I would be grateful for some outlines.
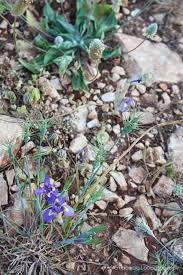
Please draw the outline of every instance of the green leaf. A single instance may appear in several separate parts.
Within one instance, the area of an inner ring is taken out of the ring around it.
[[[5,12],[12,10],[11,9],[10,5],[5,1],[0,1],[0,15],[4,13]]]
[[[86,30],[88,25],[89,25],[89,21],[92,19],[91,6],[91,1],[81,0],[79,1],[77,1],[76,10],[76,20],[75,24],[77,28],[77,29],[82,36]]]
[[[32,93],[32,99],[34,103],[37,103],[40,99],[41,97],[40,92],[38,88],[33,88]]]
[[[34,40],[35,45],[45,50],[48,50],[51,45],[43,36],[39,34],[39,35],[36,36]]]
[[[30,63],[26,61],[23,59],[19,59],[19,61],[21,64],[23,66],[28,70],[35,74],[41,73],[40,72],[44,67],[44,62],[43,64],[44,56],[45,55],[41,55],[37,58],[34,58],[32,61],[32,63]]]
[[[76,28],[73,25],[66,21],[64,17],[57,14],[56,15],[55,22],[56,26],[58,26],[60,30],[64,33],[69,33],[73,35],[75,35],[77,32]]]
[[[45,5],[43,10],[43,14],[46,19],[50,21],[54,21],[56,16],[56,12],[54,11],[48,3],[45,4],[47,5]]]
[[[47,52],[44,57],[44,66],[48,65],[49,62],[52,61],[57,57],[58,57],[60,53],[59,52],[58,48],[54,46],[52,46]]]
[[[113,50],[114,49],[106,49],[104,50],[102,55],[102,59],[106,60],[110,58],[114,58],[120,56],[121,56],[122,52],[120,47]]]
[[[73,90],[78,91],[88,91],[88,87],[84,79],[83,74],[81,69],[79,69],[77,73],[73,73],[72,82],[72,86]]]
[[[55,59],[54,60],[53,62],[57,65],[59,66],[59,72],[62,77],[65,73],[68,67],[69,66],[73,59],[73,57],[68,55],[64,55],[62,56],[61,56]]]
[[[94,16],[96,21],[97,29],[96,37],[103,39],[106,32],[108,32],[114,29],[114,28],[117,24],[117,20],[114,12],[111,5],[105,4],[96,4],[94,10]]]

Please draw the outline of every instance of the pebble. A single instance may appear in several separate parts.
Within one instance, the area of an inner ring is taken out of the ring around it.
[[[98,200],[100,201],[96,201],[95,203],[101,210],[105,210],[107,207],[107,203],[103,200]]]
[[[76,154],[76,153],[80,151],[85,147],[86,147],[88,142],[87,141],[86,137],[82,134],[78,134],[75,138],[73,141],[72,139],[72,141],[69,148],[71,152]]]
[[[118,74],[116,75],[124,76],[125,75],[125,71],[124,71],[123,67],[119,66],[114,66],[116,67],[112,67],[114,68],[110,71],[114,74]]]
[[[51,80],[49,80],[44,77],[40,77],[38,81],[38,83],[40,90],[43,94],[43,95],[50,96],[50,97],[55,99],[58,100],[61,98],[59,94],[53,85],[50,81]]]
[[[139,151],[135,152],[131,157],[134,162],[137,162],[143,159],[143,153],[140,149]]]
[[[169,178],[163,175],[162,175],[160,179],[158,181],[153,188],[153,192],[159,196],[160,197],[167,198],[171,197],[173,190],[174,186],[175,188],[175,183]]]
[[[115,98],[115,93],[111,92],[110,92],[103,94],[101,97],[102,101],[105,102],[114,102]]]
[[[113,127],[113,132],[117,135],[119,135],[121,133],[121,129],[119,124],[118,124],[114,126]]]
[[[135,183],[140,184],[142,183],[146,176],[146,171],[141,167],[132,166],[134,167],[130,168],[129,169],[129,175]]]
[[[127,189],[127,183],[123,174],[121,173],[123,172],[111,171],[110,174],[116,182],[118,186],[119,186],[121,191],[126,191]]]
[[[135,89],[131,92],[131,96],[135,97],[139,97],[139,92]]]
[[[146,86],[141,84],[139,84],[136,86],[137,90],[141,93],[139,94],[145,94],[146,90]]]
[[[8,204],[8,187],[3,175],[3,173],[1,173],[0,176],[0,195],[1,193],[0,198],[0,206],[3,206]]]
[[[143,214],[149,222],[150,227],[154,230],[158,229],[161,225],[161,223],[159,219],[157,217],[154,211],[149,203],[146,198],[144,194],[143,194],[141,195],[140,195],[134,205],[134,208],[138,210],[141,215]]]
[[[128,207],[126,208],[120,209],[119,212],[120,217],[126,218],[130,216],[133,211],[134,210],[130,207]]]
[[[98,119],[94,119],[90,121],[87,123],[87,128],[91,129],[92,128],[99,127],[100,124],[99,123]]]
[[[117,186],[115,181],[112,176],[111,178],[110,176],[110,186],[109,187],[110,191],[115,192],[117,190]]]

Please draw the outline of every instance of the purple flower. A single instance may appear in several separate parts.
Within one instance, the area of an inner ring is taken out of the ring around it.
[[[66,199],[64,198],[60,198],[60,203],[56,204],[52,206],[48,209],[45,210],[43,216],[44,222],[50,222],[60,214],[66,217],[70,217],[74,215],[74,209],[65,202]],[[61,201],[62,199],[62,203],[61,205]]]
[[[74,209],[70,206],[66,204],[64,204],[63,207],[63,214],[65,217],[69,217],[74,215]]]
[[[50,207],[45,210],[43,216],[43,220],[46,222],[50,222],[58,216],[59,216],[61,220],[62,215],[66,217],[69,217],[74,215],[74,211],[72,207],[68,205],[67,205],[65,197],[61,197],[58,190],[53,183],[52,184],[48,175],[46,175],[45,178],[46,179],[42,182],[41,182],[39,187],[35,192],[36,195],[40,195],[43,194]]]
[[[128,107],[132,106],[133,104],[134,106],[134,100],[133,99],[129,97],[125,97],[120,104],[119,109],[120,112],[122,113],[126,111]]]
[[[53,209],[54,208],[49,208],[45,210],[43,216],[44,223],[45,222],[50,222],[56,217],[57,213],[58,212],[54,212]]]

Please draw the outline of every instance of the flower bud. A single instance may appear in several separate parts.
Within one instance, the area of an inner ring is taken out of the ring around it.
[[[98,61],[102,58],[102,54],[105,48],[105,46],[101,40],[99,39],[96,39],[92,40],[89,46],[89,56],[92,61]]]

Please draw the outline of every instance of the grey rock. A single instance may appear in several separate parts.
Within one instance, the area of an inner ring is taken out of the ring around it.
[[[111,171],[110,174],[114,179],[119,187],[121,191],[126,191],[127,189],[127,183],[124,176],[121,172],[113,171]]]
[[[135,201],[134,208],[138,210],[140,214],[144,214],[144,215],[149,222],[150,227],[154,230],[158,229],[161,225],[161,223],[159,219],[157,217],[154,211],[144,195],[140,195],[136,202]]]
[[[13,148],[14,155],[16,155],[20,148],[22,144],[23,140],[23,133],[22,120],[19,120],[15,118],[3,115],[0,115],[0,127],[1,131],[0,138],[0,166],[1,168],[8,164],[10,162],[10,158],[8,152],[8,144],[10,144],[14,147]]]
[[[171,197],[175,183],[169,178],[163,175],[162,175],[160,179],[158,181],[153,188],[154,193],[158,195],[160,197],[167,198]]]
[[[144,239],[140,236],[138,236],[136,232],[132,230],[120,227],[118,231],[113,235],[112,239],[116,244],[119,248],[136,258],[142,261],[147,262],[148,260],[148,249],[145,244]]]
[[[8,187],[6,182],[4,178],[2,172],[0,175],[0,206],[7,205],[8,203]]]
[[[126,69],[131,77],[135,77],[134,76],[137,72],[142,73],[152,72],[153,74],[152,82],[172,82],[170,83],[178,82],[183,80],[183,64],[181,59],[179,55],[168,48],[165,44],[161,43],[154,43],[146,40],[141,46],[134,51],[133,51],[128,55],[127,53],[125,56],[128,68]],[[124,51],[124,46],[127,52],[134,48],[136,44],[139,45],[142,41],[142,39],[137,37],[124,34],[119,32],[116,36],[121,44]],[[128,61],[133,63],[129,69]]]
[[[51,80],[49,80],[44,77],[40,77],[38,81],[39,86],[40,90],[43,94],[44,95],[49,96],[54,99],[59,100],[61,98],[55,87],[50,81]]]
[[[86,137],[82,134],[78,134],[72,141],[69,148],[71,152],[76,154],[77,153],[79,152],[86,147],[88,142],[87,141]]]
[[[103,94],[101,97],[102,101],[105,102],[114,102],[115,98],[115,93],[111,92],[110,92]]]
[[[147,173],[146,172],[142,167],[138,167],[134,166],[131,168],[129,168],[129,175],[135,183],[139,184],[142,183],[145,178]]]
[[[168,149],[170,158],[172,159],[174,168],[176,172],[182,174],[183,168],[183,126],[179,126],[174,133],[171,134],[168,145]]]
[[[88,108],[86,106],[82,106],[77,109],[77,110],[73,115],[71,119],[71,124],[73,128],[76,132],[81,133],[85,131],[86,129],[87,124]]]

